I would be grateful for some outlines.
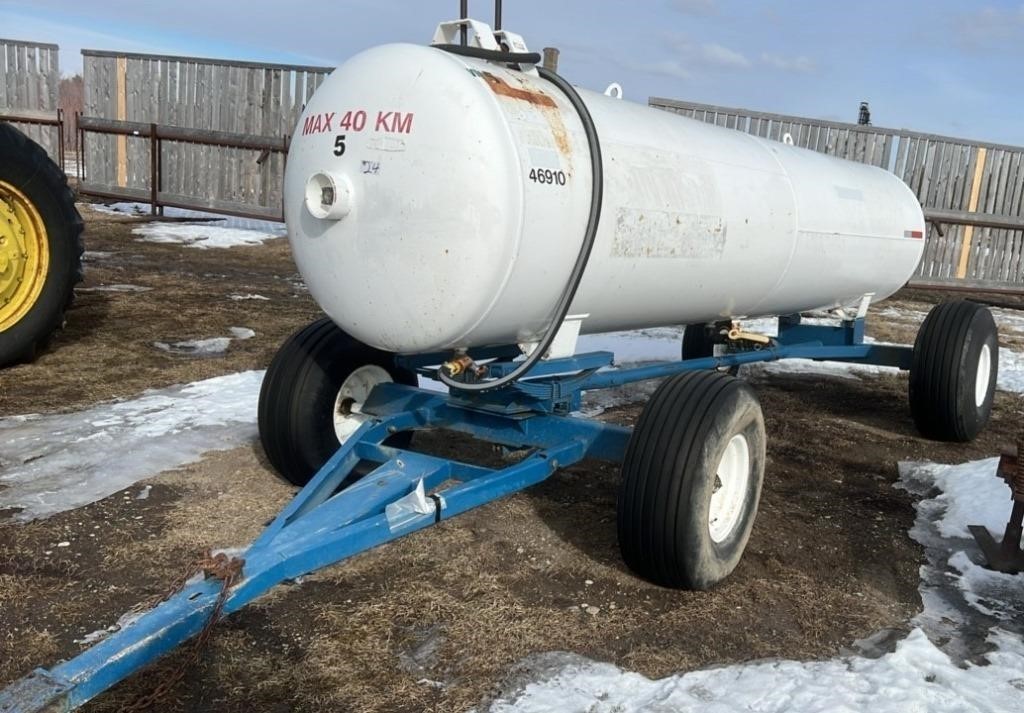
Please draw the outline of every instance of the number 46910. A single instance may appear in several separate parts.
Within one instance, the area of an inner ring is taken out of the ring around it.
[[[542,169],[532,168],[529,174],[529,179],[536,183],[563,186],[566,182],[566,174],[561,170]]]

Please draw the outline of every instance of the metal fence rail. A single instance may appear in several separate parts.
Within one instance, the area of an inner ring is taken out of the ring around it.
[[[258,166],[273,156],[285,161],[289,141],[287,137],[267,138],[245,134],[168,126],[151,123],[133,122],[85,117],[78,117],[79,146],[88,147],[98,139],[116,137],[128,139],[138,146],[144,142],[148,158],[148,170],[144,187],[113,187],[93,181],[91,168],[83,165],[80,175],[88,177],[79,181],[78,193],[100,197],[143,201],[149,203],[154,214],[165,206],[203,209],[215,212],[246,217],[283,221],[283,203],[273,206],[263,206],[240,203],[214,198],[201,198],[165,190],[167,176],[165,166],[166,155],[171,151],[184,147],[228,149],[251,154]],[[96,135],[88,142],[85,137],[91,134]]]
[[[59,62],[59,50],[58,45],[19,40],[0,39],[0,114],[47,150],[51,157],[62,162],[62,151],[58,117],[58,96],[60,79]]]
[[[256,143],[276,145],[291,133],[305,103],[330,71],[329,67],[269,64],[189,57],[83,50],[85,89],[84,121],[96,119],[159,125],[162,130],[160,160],[164,205],[180,204],[264,217],[281,213],[284,157],[283,153],[245,147],[237,141],[216,144],[172,139],[166,135],[171,126],[251,137]],[[86,142],[85,153],[90,189],[114,196],[138,198],[150,192],[151,142],[134,139],[132,134],[114,132],[92,137]]]
[[[1024,147],[975,141],[918,132],[852,124],[651,97],[650,106],[773,140],[791,140],[794,145],[884,168],[901,177],[919,197],[931,225],[920,267],[911,284],[926,286],[951,286],[1014,291],[1024,290]]]

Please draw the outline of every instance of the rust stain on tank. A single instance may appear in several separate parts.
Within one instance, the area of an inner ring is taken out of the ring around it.
[[[482,77],[496,95],[526,102],[537,107],[551,128],[553,139],[559,152],[571,161],[571,150],[569,138],[557,104],[550,96],[540,91],[530,89],[525,86],[515,87],[496,75],[488,72],[482,72]]]
[[[541,111],[551,128],[553,137],[558,150],[569,160],[571,165],[571,150],[568,135],[560,113],[556,106],[553,108],[542,108]]]
[[[553,99],[545,93],[524,88],[517,88],[512,86],[499,77],[488,72],[482,73],[484,79],[488,85],[495,94],[525,101],[538,106],[544,107],[557,108]]]

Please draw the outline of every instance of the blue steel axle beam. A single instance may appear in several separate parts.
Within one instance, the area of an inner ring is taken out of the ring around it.
[[[863,320],[847,322],[840,327],[816,327],[780,320],[780,336],[765,348],[705,358],[620,369],[610,368],[612,355],[604,351],[542,362],[529,378],[500,391],[471,396],[451,395],[389,383],[376,386],[361,410],[369,417],[243,554],[243,572],[228,593],[220,616],[231,614],[280,583],[340,561],[545,480],[558,469],[589,458],[618,462],[624,454],[631,431],[623,427],[557,414],[578,407],[582,391],[669,376],[685,371],[789,358],[848,361],[910,368],[910,348],[863,343]],[[135,621],[79,655],[48,670],[39,669],[0,692],[0,713],[22,713],[72,710],[198,634],[213,615],[222,586],[219,579],[195,581]],[[528,449],[526,457],[514,465],[492,469],[383,445],[395,433],[426,428],[446,429],[515,449]],[[495,371],[509,368],[515,348],[505,347],[483,353],[500,360],[490,365]],[[361,461],[377,466],[357,482],[342,486]],[[429,373],[428,365],[441,363],[434,354],[409,364]]]

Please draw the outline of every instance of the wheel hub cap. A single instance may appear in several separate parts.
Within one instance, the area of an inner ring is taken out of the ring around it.
[[[46,279],[49,262],[49,253],[45,226],[37,209],[25,194],[7,182],[0,181],[0,332],[7,330],[26,316],[38,299]]]
[[[741,517],[746,501],[751,468],[750,450],[746,437],[738,433],[730,439],[724,451],[715,474],[715,487],[711,497],[708,520],[710,536],[714,542],[719,543],[723,541],[731,534]]]
[[[976,376],[975,393],[975,399],[976,407],[979,408],[983,405],[988,394],[988,390],[991,373],[991,349],[987,343],[981,348]]]
[[[382,367],[370,364],[357,368],[344,380],[336,398],[333,413],[335,432],[340,443],[344,443],[359,427],[367,418],[361,414],[361,407],[376,384],[393,382],[390,374]]]

